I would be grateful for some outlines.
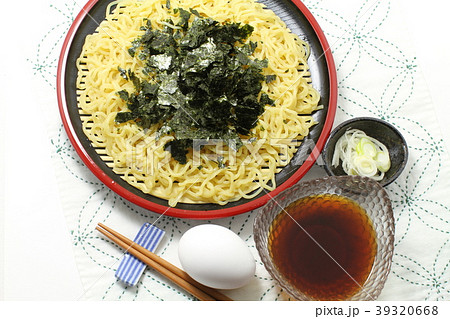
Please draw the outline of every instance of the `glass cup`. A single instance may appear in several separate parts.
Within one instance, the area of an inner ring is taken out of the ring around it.
[[[299,300],[319,300],[307,294],[290,281],[280,270],[272,258],[269,249],[269,235],[273,221],[278,215],[286,213],[285,208],[291,203],[303,198],[315,195],[332,194],[351,199],[364,209],[367,216],[370,220],[376,237],[376,251],[371,270],[367,278],[358,291],[344,300],[376,300],[381,292],[390,271],[393,253],[394,235],[394,221],[391,203],[388,195],[379,183],[369,178],[356,176],[332,176],[324,178],[299,183],[277,195],[264,206],[258,209],[253,226],[254,239],[258,252],[265,267],[274,280],[293,298]]]

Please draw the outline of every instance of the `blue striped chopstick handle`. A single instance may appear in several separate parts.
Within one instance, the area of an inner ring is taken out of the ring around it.
[[[146,264],[139,260],[139,259],[128,253],[126,253],[123,257],[115,274],[116,278],[122,281],[129,286],[133,286],[136,285],[139,279],[146,268]],[[164,231],[146,222],[140,229],[133,241],[150,251],[154,252],[162,239],[165,233]]]

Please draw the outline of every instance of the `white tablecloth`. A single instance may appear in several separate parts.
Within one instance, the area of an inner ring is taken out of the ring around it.
[[[93,229],[97,221],[106,219],[111,226],[132,237],[144,221],[154,222],[158,216],[128,203],[104,187],[82,164],[67,139],[60,122],[55,95],[55,77],[57,60],[62,40],[72,21],[86,1],[80,0],[36,0],[8,3],[1,20],[2,54],[0,73],[1,87],[1,150],[2,204],[0,248],[3,271],[0,275],[1,297],[8,300],[135,300],[183,300],[192,299],[149,270],[138,289],[126,289],[114,279],[113,270],[122,251],[103,242]],[[307,0],[306,4],[319,21],[332,47],[337,66],[340,94],[335,124],[349,117],[366,115],[386,118],[404,133],[410,147],[410,160],[404,173],[388,190],[394,205],[397,224],[395,254],[391,273],[379,300],[450,300],[450,200],[447,193],[450,177],[448,151],[450,144],[448,80],[450,48],[446,33],[450,26],[442,0],[428,0],[426,6],[417,0],[406,1],[372,0]],[[230,294],[238,300],[278,300],[280,292],[259,263],[254,283]],[[168,233],[158,252],[176,265],[176,243],[181,234],[191,226],[204,222],[174,219],[164,217],[156,225]],[[239,234],[248,244],[259,261],[251,237],[252,213],[235,217],[211,221],[228,227]],[[314,167],[308,178],[325,174],[318,167]]]

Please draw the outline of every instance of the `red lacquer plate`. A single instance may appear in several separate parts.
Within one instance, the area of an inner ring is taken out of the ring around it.
[[[123,198],[133,203],[156,213],[182,218],[197,219],[212,219],[229,217],[253,210],[265,204],[274,196],[295,184],[305,175],[315,162],[323,149],[332,128],[336,110],[337,98],[337,87],[336,72],[331,50],[324,34],[316,20],[303,3],[297,0],[264,0],[260,1],[277,14],[287,25],[290,29],[309,44],[311,53],[308,63],[310,67],[312,85],[318,90],[321,96],[321,103],[324,107],[313,114],[314,120],[319,123],[314,126],[299,148],[292,160],[282,171],[276,174],[277,188],[269,193],[264,191],[252,199],[242,199],[223,205],[209,203],[203,204],[194,204],[180,203],[175,207],[169,207],[168,201],[145,193],[129,184],[118,175],[112,171],[100,157],[83,131],[77,104],[76,86],[77,70],[75,63],[81,52],[86,35],[93,33],[105,16],[107,6],[112,0],[91,0],[83,8],[74,21],[64,41],[59,61],[57,76],[57,95],[60,112],[65,129],[72,144],[78,154],[87,167],[107,186]]]

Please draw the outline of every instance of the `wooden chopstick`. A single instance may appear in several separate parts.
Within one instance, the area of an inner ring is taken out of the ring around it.
[[[196,297],[200,300],[205,301],[213,301],[217,299],[207,294],[185,280],[174,274],[134,248],[138,244],[134,244],[131,246],[125,243],[119,239],[102,228],[96,227],[96,229],[120,246],[128,252],[136,257],[157,271],[162,275],[173,282]]]
[[[231,301],[233,300],[214,289],[203,285],[191,278],[187,273],[160,257],[129,239],[101,223],[99,223],[96,229],[131,254],[138,258],[161,274],[181,287],[196,297],[200,300],[214,300]]]

